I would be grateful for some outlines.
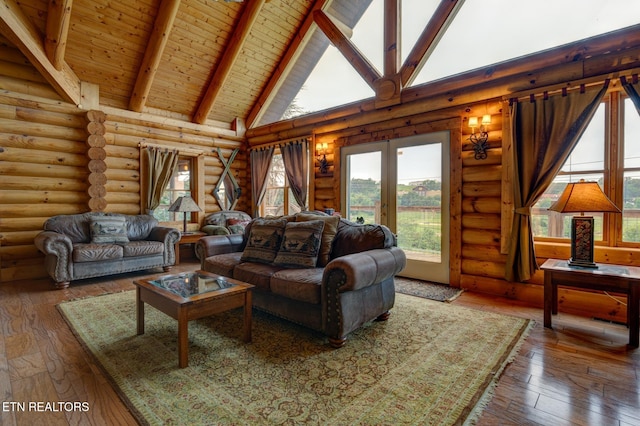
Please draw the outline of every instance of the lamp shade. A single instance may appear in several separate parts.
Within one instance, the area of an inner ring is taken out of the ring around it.
[[[568,183],[564,191],[558,200],[548,208],[550,210],[562,213],[607,212],[615,212],[620,213],[619,209],[603,192],[597,182],[587,182],[582,179],[578,182]]]
[[[202,210],[200,208],[190,196],[184,196],[178,198],[168,209],[169,211],[174,212],[198,212]]]

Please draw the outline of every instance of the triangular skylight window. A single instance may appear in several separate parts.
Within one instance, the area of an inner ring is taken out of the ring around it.
[[[443,78],[572,42],[628,26],[637,24],[640,13],[640,2],[636,0],[609,0],[605,2],[601,0],[519,0],[516,6],[513,0],[484,0],[480,1],[467,1],[466,0],[412,84],[415,85]]]

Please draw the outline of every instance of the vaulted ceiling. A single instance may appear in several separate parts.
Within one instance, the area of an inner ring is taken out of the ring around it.
[[[53,88],[54,96],[77,105],[82,105],[90,91],[98,89],[100,105],[163,116],[199,123],[228,125],[239,120],[248,128],[280,120],[331,41],[340,50],[360,76],[375,91],[375,108],[401,103],[403,89],[409,86],[432,49],[465,0],[441,0],[408,57],[401,64],[396,46],[400,26],[398,14],[400,0],[385,0],[384,45],[384,70],[380,73],[350,41],[351,30],[373,0],[37,0],[3,0],[0,13],[0,73],[4,78],[26,80],[35,87]],[[488,77],[483,73],[480,77],[483,82]]]
[[[249,126],[257,124],[268,113],[274,121],[283,113],[328,45],[327,39],[315,37],[314,12],[323,10],[347,29],[356,23],[371,0],[317,0],[313,1],[283,0],[220,1],[209,0],[3,0],[4,6],[0,11],[0,43],[19,50],[23,56],[2,59],[15,62],[15,66],[3,74],[14,72],[16,77],[32,79],[35,84],[49,83],[62,99],[78,105],[82,104],[83,82],[99,86],[100,104],[133,111],[158,113],[199,123],[216,122],[228,123],[240,117]],[[27,64],[35,66],[39,73],[28,72]]]

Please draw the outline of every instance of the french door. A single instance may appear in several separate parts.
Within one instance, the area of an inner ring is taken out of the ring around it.
[[[414,278],[444,283],[449,282],[449,133],[445,131],[379,142],[345,147],[341,149],[342,178],[343,216],[353,222],[378,223],[388,226],[398,237],[398,244],[407,254],[407,266],[401,275]]]

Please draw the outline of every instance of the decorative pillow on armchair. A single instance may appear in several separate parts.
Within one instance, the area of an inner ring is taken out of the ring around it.
[[[271,220],[259,218],[253,221],[247,238],[247,242],[241,258],[242,261],[252,261],[264,263],[272,263],[278,252],[287,222],[285,219],[273,219]]]
[[[90,220],[91,243],[128,243],[127,226],[125,218],[120,216],[103,216],[99,217],[92,217]]]
[[[326,223],[321,220],[313,220],[302,222],[293,222],[287,223],[285,229],[280,248],[273,263],[287,267],[308,268],[312,268],[316,266],[321,243],[323,229]]]
[[[245,229],[248,224],[251,220],[244,220],[240,219],[230,218],[231,219],[227,219],[226,224],[231,234],[243,234],[245,233]]]

